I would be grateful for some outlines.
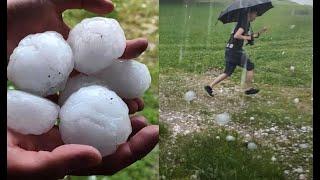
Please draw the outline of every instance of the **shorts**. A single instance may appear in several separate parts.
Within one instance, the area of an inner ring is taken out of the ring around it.
[[[226,48],[225,53],[225,69],[224,73],[225,73],[229,76],[231,76],[234,71],[236,67],[237,66],[241,66],[239,67],[245,68],[249,71],[253,70],[254,69],[254,65],[246,55],[243,50],[235,50],[228,48]]]

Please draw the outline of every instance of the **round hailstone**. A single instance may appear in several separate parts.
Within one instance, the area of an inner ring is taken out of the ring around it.
[[[294,66],[290,66],[290,71],[294,72],[295,68]]]
[[[305,175],[304,174],[300,174],[299,176],[299,180],[306,180],[307,179]]]
[[[63,141],[68,144],[83,144],[92,146],[98,149],[103,156],[109,155],[116,151],[117,146],[125,142],[132,131],[131,124],[128,113],[128,108],[121,98],[112,91],[102,86],[93,85],[91,86],[81,88],[70,96],[61,108],[60,115],[60,121],[59,128],[61,135]]]
[[[254,120],[255,118],[254,117],[250,117],[250,120]]]
[[[277,159],[273,156],[272,155],[271,161],[275,162]]]
[[[75,76],[68,79],[64,90],[60,92],[59,97],[59,105],[61,105],[62,106],[69,96],[81,88],[93,85],[99,85],[107,87],[104,82],[92,76],[88,76],[83,74],[79,74]]]
[[[216,117],[216,122],[220,125],[224,125],[231,121],[231,118],[229,114],[225,112],[221,114],[218,114]]]
[[[196,93],[193,91],[189,91],[185,93],[184,97],[185,101],[190,102],[194,100],[195,98],[196,100]]]
[[[125,35],[119,23],[115,19],[109,18],[97,17],[92,18],[87,18],[83,20],[72,29],[69,34],[68,41],[73,51],[74,55],[75,65],[75,69],[83,73],[87,74],[91,74],[101,70],[112,64],[112,63],[123,54],[126,46],[126,40]]]
[[[226,141],[235,141],[235,137],[234,137],[230,135],[229,134],[226,138]]]
[[[305,149],[309,147],[308,144],[304,143],[306,144],[299,144],[299,146],[301,149]]]
[[[120,97],[129,99],[134,98],[141,97],[144,93],[150,86],[151,82],[151,78],[150,73],[146,65],[134,60],[118,60],[110,66],[94,74],[94,76],[104,81],[110,89],[116,92]]]
[[[249,142],[247,146],[247,147],[249,150],[253,150],[257,149],[257,145],[253,142]]]
[[[48,132],[54,125],[58,116],[60,108],[55,104],[48,100],[44,98],[33,95],[22,91],[14,90],[8,90],[7,93],[7,126],[11,129],[22,134],[30,134],[39,135]]]
[[[297,103],[295,104],[299,103],[299,98],[295,98],[294,101],[294,103]]]
[[[43,96],[51,95],[64,88],[66,81],[74,66],[74,63],[72,59],[72,51],[70,47],[60,34],[52,31],[48,31],[46,32],[29,35],[22,39],[11,55],[8,67],[7,68],[7,77],[15,84],[18,89],[38,95]]]

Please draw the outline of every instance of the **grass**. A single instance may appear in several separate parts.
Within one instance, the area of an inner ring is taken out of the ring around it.
[[[162,179],[227,179],[284,179],[279,164],[271,161],[272,153],[267,149],[263,149],[248,151],[245,144],[241,142],[236,132],[231,132],[223,130],[218,132],[214,130],[208,130],[197,134],[177,137],[176,141],[180,143],[175,145],[169,144],[169,148],[161,149],[160,156],[164,158],[160,160],[160,174],[163,174]],[[225,139],[227,135],[233,135],[238,141],[226,141]],[[161,163],[163,161],[168,161],[174,166],[167,166],[167,163]],[[168,137],[162,135],[160,140],[163,140]]]
[[[162,114],[160,114],[161,123],[160,160],[160,177],[164,179],[190,179],[194,178],[207,179],[298,179],[300,174],[306,174],[307,179],[312,179],[312,130],[308,132],[303,132],[299,129],[305,126],[312,127],[312,93],[311,89],[312,75],[312,16],[312,7],[299,5],[286,1],[272,1],[275,7],[252,23],[253,30],[257,31],[266,25],[270,31],[255,41],[255,46],[244,46],[249,57],[255,64],[255,84],[262,90],[257,96],[249,97],[235,90],[240,89],[242,69],[238,67],[232,77],[214,88],[217,94],[214,98],[208,98],[203,90],[203,86],[209,83],[220,73],[224,71],[224,48],[234,24],[215,23],[220,11],[224,9],[228,2],[216,0],[211,4],[211,11],[209,3],[199,3],[191,0],[187,5],[180,1],[173,3],[164,2],[160,4],[160,44],[159,48],[160,76],[160,107]],[[214,124],[214,115],[227,112],[231,114],[232,123],[227,127],[219,127]],[[258,145],[258,150],[253,152],[248,151],[243,145],[245,134],[249,134]],[[197,99],[188,105],[182,97],[187,90],[196,91]],[[223,139],[229,133],[238,137],[237,141],[230,144]],[[300,143],[309,143],[309,149],[298,149]],[[293,170],[300,166],[305,170],[299,173]],[[277,127],[276,133],[269,132],[270,127]],[[270,156],[275,156],[278,160],[272,164]],[[261,132],[269,134],[267,136],[257,137]],[[300,103],[293,103],[294,98],[299,98]],[[290,71],[290,66],[295,66],[295,72]],[[249,117],[255,117],[255,121],[249,121]],[[217,141],[214,136],[220,136],[221,140]],[[284,136],[289,140],[280,140]],[[176,130],[176,125],[182,129]],[[283,172],[289,170],[289,175]],[[262,159],[256,159],[257,155]],[[210,22],[210,12],[212,16]]]
[[[127,39],[132,39],[142,37],[146,37],[149,42],[149,46],[145,53],[144,53],[136,59],[146,64],[150,71],[152,78],[152,83],[150,89],[145,94],[143,98],[145,103],[145,107],[143,111],[138,113],[144,115],[148,120],[150,124],[158,124],[158,118],[159,114],[158,109],[158,76],[159,72],[158,51],[158,2],[154,0],[151,1],[139,0],[126,1],[114,0],[113,1],[116,6],[115,10],[110,14],[102,16],[118,19],[124,31]],[[81,177],[77,176],[68,176],[67,179],[77,180],[96,179],[100,180],[105,179],[157,179],[158,175],[158,161],[159,149],[157,145],[155,149],[144,158],[116,174],[110,177],[100,176],[85,176]],[[101,16],[84,10],[68,10],[64,12],[63,17],[64,20],[71,28],[85,18]],[[14,88],[13,84],[8,81],[7,84],[7,88],[10,89]]]

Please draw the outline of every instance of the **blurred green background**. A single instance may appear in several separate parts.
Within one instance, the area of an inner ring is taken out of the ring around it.
[[[158,58],[158,10],[159,5],[158,0],[133,0],[129,1],[113,0],[115,7],[114,12],[103,16],[106,17],[117,19],[124,30],[127,40],[140,37],[144,37],[148,39],[149,45],[146,51],[139,57],[136,60],[146,64],[150,71],[152,78],[152,83],[150,89],[145,94],[143,98],[145,103],[145,107],[143,111],[138,113],[143,115],[148,119],[150,124],[158,124],[158,79],[158,71],[159,67]],[[135,163],[118,173],[112,176],[69,176],[65,177],[65,179],[80,180],[84,180],[88,179],[92,180],[119,179],[158,179],[158,161],[159,149],[157,145],[150,154],[139,161]],[[99,15],[83,10],[68,10],[63,13],[64,20],[71,28],[85,18],[95,17]],[[12,83],[8,81],[7,84],[7,89],[14,89]]]

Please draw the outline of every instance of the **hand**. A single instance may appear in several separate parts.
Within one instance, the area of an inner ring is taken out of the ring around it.
[[[140,159],[150,152],[158,142],[158,135],[159,131],[158,126],[147,126],[145,118],[136,116],[131,118],[131,122],[133,131],[127,142],[119,146],[116,152],[113,154],[102,158],[98,150],[90,146],[74,144],[63,144],[58,128],[56,126],[47,133],[40,135],[24,135],[14,132],[9,129],[7,131],[7,165],[8,179],[55,179],[62,178],[66,175],[89,175],[93,174],[98,175],[111,175]]]
[[[245,40],[249,41],[252,40],[252,36],[245,36]]]

